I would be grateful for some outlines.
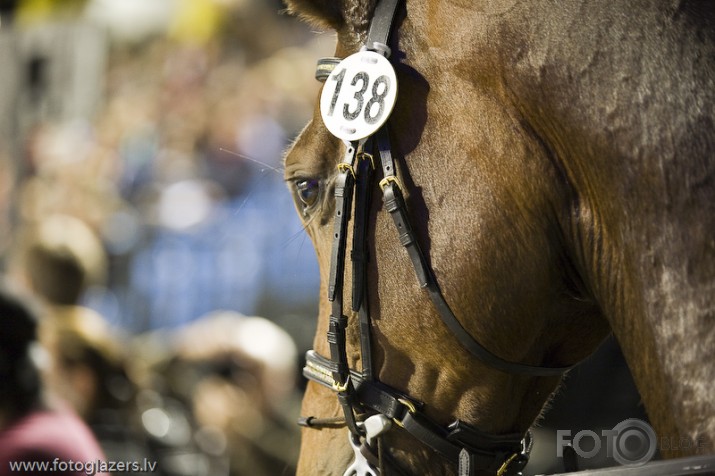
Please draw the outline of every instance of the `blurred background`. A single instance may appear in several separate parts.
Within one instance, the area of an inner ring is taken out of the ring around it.
[[[284,183],[281,160],[284,149],[309,119],[319,84],[313,79],[316,58],[332,54],[334,36],[317,34],[284,13],[280,0],[0,0],[0,261],[4,273],[14,285],[30,291],[45,305],[41,338],[54,362],[50,386],[89,422],[111,460],[158,460],[161,474],[213,475],[232,474],[272,475],[292,474],[298,449],[297,417],[301,391],[300,360],[314,336],[319,280],[313,248],[300,223]]]
[[[313,78],[316,59],[333,54],[334,35],[317,33],[284,13],[280,0],[0,0],[0,265],[7,281],[33,294],[44,305],[40,339],[49,355],[47,384],[88,422],[110,460],[158,461],[160,475],[293,475],[299,446],[298,411],[304,382],[300,376],[303,353],[310,347],[315,330],[319,281],[313,246],[302,228],[282,179],[282,153],[310,117],[319,85]],[[536,433],[534,455],[528,474],[563,471],[563,462],[555,459],[556,429],[609,429],[624,418],[646,418],[616,343],[609,340],[596,357],[572,372]],[[579,462],[583,468],[613,465],[602,456]]]

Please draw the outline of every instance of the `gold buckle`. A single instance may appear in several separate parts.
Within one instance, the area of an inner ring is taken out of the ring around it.
[[[363,151],[361,151],[358,155],[358,159],[361,160],[369,159],[371,166],[374,171],[375,167],[375,166],[373,154]]]
[[[509,457],[501,466],[497,471],[496,475],[499,476],[503,476],[506,472],[510,463],[520,454],[516,453],[515,453]]]
[[[379,183],[380,188],[384,190],[387,186],[391,182],[396,185],[398,189],[402,189],[401,183],[397,177],[393,175],[389,175],[389,176],[384,177]]]
[[[397,401],[407,407],[409,413],[414,414],[417,410],[415,404],[409,400],[402,398],[398,398]],[[401,421],[396,418],[393,418],[393,422],[399,426],[399,427],[404,428],[404,426]]]
[[[350,172],[354,179],[356,178],[356,174],[355,173],[354,168],[351,164],[343,162],[339,162],[337,166],[339,172]]]
[[[349,379],[342,384],[335,380],[333,380],[332,389],[337,392],[341,393],[347,391],[347,390],[349,386]]]
[[[416,413],[417,410],[415,405],[414,404],[414,403],[409,400],[402,398],[398,398],[398,402],[402,404],[408,408],[409,413]]]

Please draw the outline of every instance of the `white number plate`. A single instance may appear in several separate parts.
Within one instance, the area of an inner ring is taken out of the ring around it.
[[[337,65],[326,81],[322,91],[320,103],[323,121],[330,132],[337,137],[346,141],[356,141],[372,135],[383,125],[390,115],[395,104],[397,95],[397,78],[393,67],[385,57],[375,52],[361,51],[346,58]]]

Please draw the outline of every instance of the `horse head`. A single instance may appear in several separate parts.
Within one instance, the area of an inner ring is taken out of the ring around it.
[[[513,435],[524,436],[561,380],[560,371],[587,357],[611,331],[619,340],[658,434],[705,438],[712,443],[715,435],[715,325],[715,136],[713,132],[715,64],[712,12],[694,12],[688,4],[657,6],[644,1],[617,7],[605,2],[573,2],[558,9],[512,1],[399,1],[389,26],[390,39],[376,52],[390,57],[400,89],[388,122],[366,142],[337,139],[326,127],[319,107],[285,158],[286,178],[320,262],[322,287],[312,372],[324,375],[325,385],[309,382],[302,409],[308,427],[304,429],[299,474],[342,474],[353,459],[347,425],[358,443],[365,438],[363,416],[381,412],[363,400],[385,400],[403,409],[388,415],[393,428],[380,435],[380,453],[398,474],[453,474],[459,464],[476,474],[510,473],[508,451],[501,462],[457,463],[427,441],[404,427],[406,414],[469,457],[494,452]],[[290,10],[337,33],[336,58],[346,58],[371,41],[377,0],[287,0]],[[346,201],[346,181],[355,182],[363,197],[397,190],[404,210],[387,212],[379,199]],[[370,93],[367,80],[353,79],[357,102]],[[364,298],[356,307],[343,306],[355,293]],[[351,273],[335,260],[354,264],[360,271]],[[360,179],[370,172],[378,178],[366,184]],[[326,88],[341,79],[331,75]],[[374,85],[373,97],[385,91]]]

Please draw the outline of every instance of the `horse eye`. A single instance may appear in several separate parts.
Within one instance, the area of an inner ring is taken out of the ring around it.
[[[295,184],[298,198],[299,198],[303,205],[304,211],[306,211],[317,203],[320,193],[320,182],[316,179],[300,179]]]

